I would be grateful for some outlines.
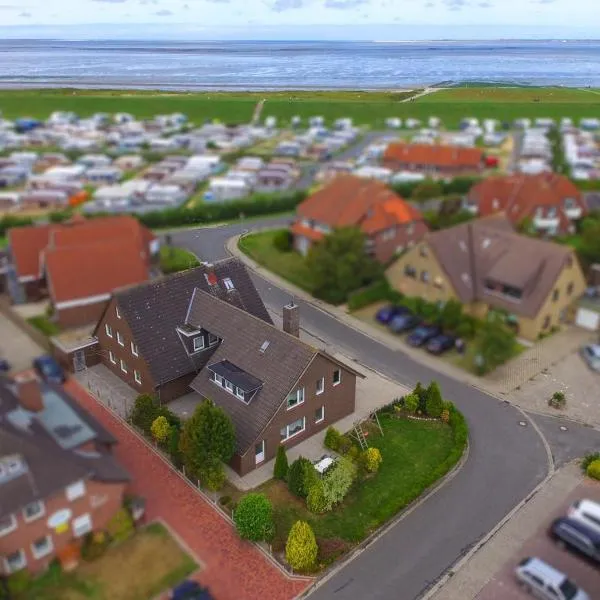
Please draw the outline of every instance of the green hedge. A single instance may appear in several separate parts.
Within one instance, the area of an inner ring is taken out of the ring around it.
[[[10,215],[6,215],[0,219],[0,237],[4,237],[9,229],[14,227],[27,226],[33,224],[33,220],[29,217],[22,217]]]
[[[386,279],[375,282],[368,286],[360,289],[349,295],[347,303],[349,310],[354,311],[380,301],[398,302],[402,299],[402,295],[391,287]]]
[[[416,190],[423,189],[423,184],[435,183],[435,185],[440,187],[440,196],[455,194],[466,194],[474,184],[481,180],[481,178],[461,177],[457,177],[448,181],[439,180],[441,181],[428,180],[391,184],[391,188],[400,195],[405,198],[412,198]]]

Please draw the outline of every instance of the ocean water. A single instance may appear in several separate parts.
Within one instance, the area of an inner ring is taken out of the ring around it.
[[[207,42],[0,40],[0,87],[59,86],[147,88],[171,90],[221,89],[226,90],[327,89],[398,89],[416,86],[470,82],[480,82],[531,85],[558,85],[576,87],[600,87],[600,41],[498,41],[480,42],[243,42],[229,41]]]

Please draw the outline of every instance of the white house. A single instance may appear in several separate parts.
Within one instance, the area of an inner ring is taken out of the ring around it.
[[[101,167],[88,169],[85,173],[85,179],[92,184],[109,184],[118,182],[123,176],[122,170],[116,167],[109,166],[107,167]]]
[[[134,195],[132,190],[120,185],[113,185],[98,188],[93,195],[93,199],[96,205],[104,208],[121,207],[126,207],[130,205]]]
[[[148,190],[145,197],[146,202],[150,203],[171,204],[178,204],[187,200],[188,194],[180,187],[176,185],[171,185],[153,184]]]
[[[395,129],[399,129],[402,125],[402,120],[396,117],[386,118],[385,124],[387,128]]]
[[[207,191],[205,194],[205,200],[210,201],[225,201],[243,198],[249,195],[251,191],[251,189],[247,182],[240,179],[233,179],[225,177],[218,177],[210,180],[209,186]]]
[[[364,178],[375,179],[381,181],[385,183],[389,182],[392,174],[391,170],[383,167],[371,166],[366,166],[360,167],[354,171],[354,175]]]
[[[77,164],[83,165],[87,168],[102,168],[110,166],[112,163],[112,158],[106,155],[102,154],[86,154],[77,159]]]

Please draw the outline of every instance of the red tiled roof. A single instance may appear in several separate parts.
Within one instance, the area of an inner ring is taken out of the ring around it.
[[[115,241],[107,240],[79,246],[66,246],[46,249],[43,257],[51,297],[54,303],[96,296],[109,293],[117,288],[146,281],[149,275],[146,259],[140,252],[138,241],[131,239],[119,239]]]
[[[469,148],[457,146],[434,144],[436,145],[423,144],[391,143],[387,147],[384,153],[384,161],[396,162],[406,164],[424,165],[440,167],[466,167],[479,168],[483,160],[483,152],[476,148]]]
[[[321,232],[304,226],[299,222],[294,222],[291,227],[291,232],[293,235],[297,235],[305,237],[313,241],[320,241],[325,235]]]
[[[50,233],[53,226],[47,225],[41,225],[39,226],[32,226],[12,228],[8,230],[8,240],[18,276],[33,276],[37,278],[39,276],[40,262],[40,254],[47,247]]]
[[[366,233],[373,233],[393,226],[422,220],[422,214],[406,202],[384,184],[373,179],[365,179],[350,175],[343,174],[336,177],[298,206],[297,213],[299,217],[304,218],[333,227],[358,226]]]

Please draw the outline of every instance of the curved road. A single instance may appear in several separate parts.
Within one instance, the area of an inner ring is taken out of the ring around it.
[[[432,369],[344,324],[309,303],[296,300],[300,304],[302,327],[361,363],[409,386],[434,379],[439,382],[446,398],[452,400],[465,415],[471,428],[470,453],[465,465],[453,479],[352,560],[324,581],[310,597],[317,599],[355,600],[359,598],[408,600],[420,596],[450,567],[544,479],[548,470],[548,456],[542,439],[530,421],[524,426],[518,424],[526,419],[517,409],[464,383],[441,374]],[[203,260],[215,261],[228,255],[224,247],[228,238],[247,230],[288,223],[290,218],[280,217],[218,227],[174,232],[172,236],[174,245],[184,246]],[[253,273],[253,278],[266,305],[277,314],[290,299],[290,294]],[[570,429],[568,439],[562,441],[565,460],[581,454],[583,442],[578,442],[580,431]],[[541,427],[555,435],[555,423],[542,423]]]

